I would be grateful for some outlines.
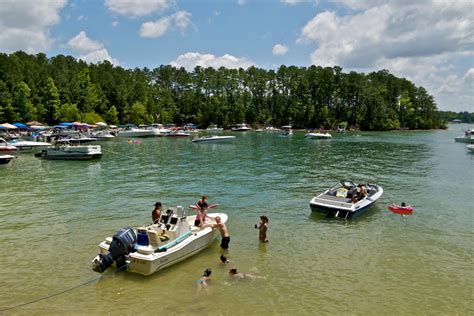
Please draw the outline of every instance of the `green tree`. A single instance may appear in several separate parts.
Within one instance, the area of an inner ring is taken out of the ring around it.
[[[43,118],[47,123],[52,124],[57,123],[60,115],[59,111],[60,105],[59,93],[56,87],[53,79],[50,76],[47,80],[47,84],[44,90],[43,103],[45,109],[45,113]]]
[[[70,122],[79,121],[81,118],[81,114],[79,110],[76,105],[76,104],[67,103],[60,105],[59,116],[59,117],[61,121]]]

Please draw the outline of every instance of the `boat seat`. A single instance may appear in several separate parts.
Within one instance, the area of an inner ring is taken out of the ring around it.
[[[149,241],[149,244],[154,247],[159,247],[160,245],[160,240],[159,236],[157,232],[153,230],[148,230],[147,233]]]

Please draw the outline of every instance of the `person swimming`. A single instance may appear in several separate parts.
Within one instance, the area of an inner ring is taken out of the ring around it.
[[[224,264],[230,263],[230,262],[226,256],[222,255],[220,257],[220,261]]]
[[[205,287],[207,287],[208,283],[209,279],[210,281],[210,277],[212,273],[212,272],[211,268],[207,268],[203,273],[200,279],[196,282],[200,288]]]

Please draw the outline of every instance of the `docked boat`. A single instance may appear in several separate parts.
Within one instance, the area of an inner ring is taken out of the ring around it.
[[[374,184],[363,184],[367,191],[367,195],[365,196],[353,199],[357,196],[357,191],[361,188],[362,184],[357,185],[350,181],[344,180],[324,192],[313,198],[310,202],[310,206],[312,211],[330,216],[348,219],[359,215],[365,211],[370,206],[381,197],[383,193],[383,189],[381,186]]]
[[[56,146],[47,148],[35,154],[35,156],[43,159],[52,160],[85,160],[100,159],[102,155],[101,146],[99,145],[61,144]]]
[[[470,152],[474,152],[474,144],[469,144],[468,146],[467,144],[467,148]]]
[[[193,138],[192,142],[194,143],[205,142],[221,142],[226,141],[233,140],[237,137],[233,136],[225,136],[211,135],[213,136],[209,136],[197,137]]]
[[[162,136],[169,137],[189,137],[191,134],[183,130],[172,130],[167,133],[166,133]]]
[[[456,137],[455,140],[457,142],[461,142],[465,143],[474,144],[474,129],[470,128],[467,131],[466,129],[464,136]]]
[[[108,130],[97,130],[99,131],[94,131],[90,133],[90,137],[95,139],[98,141],[107,141],[112,140],[116,137]]]
[[[108,237],[99,244],[99,254],[92,260],[93,270],[101,273],[114,264],[117,269],[124,270],[144,275],[149,275],[186,259],[202,251],[214,241],[218,235],[218,229],[208,226],[201,228],[194,226],[195,215],[186,217],[183,206],[179,206],[174,210],[169,210],[163,214],[157,224],[145,225],[136,229],[128,228],[121,229],[112,237]],[[214,219],[219,215],[221,222],[225,223],[229,217],[224,213],[211,213],[207,215],[212,219],[210,224],[215,223]]]
[[[0,165],[4,164],[8,164],[11,160],[15,158],[15,156],[9,155],[0,155]]]
[[[11,153],[12,153],[18,150],[19,149],[15,146],[11,145],[8,143],[2,138],[0,138],[0,154]]]
[[[331,139],[332,137],[332,135],[326,132],[322,133],[323,132],[318,133],[308,132],[310,133],[306,133],[305,136],[306,138],[315,139]]]
[[[137,137],[149,137],[156,136],[156,134],[154,130],[148,129],[141,129],[136,127],[132,125],[128,125],[123,129],[118,131],[117,133],[117,137],[128,137],[132,138]]]
[[[237,131],[242,132],[249,131],[252,129],[246,125],[248,124],[243,123],[241,124],[237,124],[233,127],[230,129],[233,131]]]
[[[29,152],[31,151],[43,149],[52,146],[52,144],[47,142],[31,141],[24,140],[20,139],[14,139],[16,140],[9,141],[8,144],[14,146],[21,152]]]
[[[206,130],[206,131],[211,132],[222,132],[224,129],[222,127],[218,127],[215,125],[211,126],[209,126]]]

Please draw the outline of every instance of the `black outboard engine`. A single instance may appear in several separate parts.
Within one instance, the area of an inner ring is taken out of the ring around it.
[[[94,258],[93,263],[93,270],[97,272],[102,273],[115,262],[118,269],[122,269],[126,267],[126,255],[134,251],[134,247],[137,242],[137,236],[135,232],[132,228],[123,228],[118,231],[114,236],[109,248],[109,252],[106,254],[100,254]]]

